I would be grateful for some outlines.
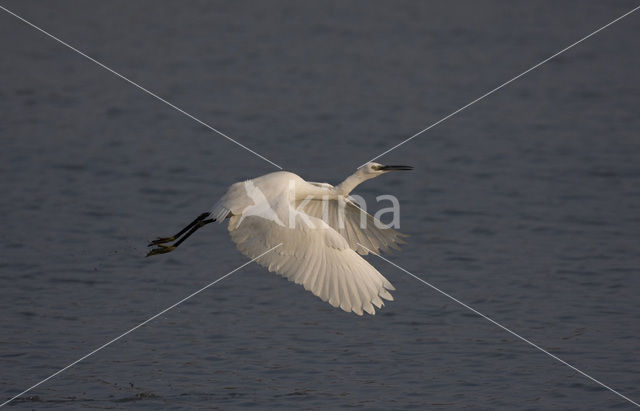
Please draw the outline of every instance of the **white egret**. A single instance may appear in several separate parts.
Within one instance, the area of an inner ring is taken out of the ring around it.
[[[367,163],[337,186],[306,181],[294,173],[281,171],[272,173],[247,181],[233,184],[209,212],[203,213],[176,235],[157,239],[148,244],[154,247],[147,256],[171,252],[199,228],[212,222],[229,220],[228,230],[238,249],[246,256],[253,259],[273,247],[282,244],[270,252],[256,259],[257,263],[305,288],[323,300],[347,312],[376,314],[374,307],[381,308],[384,300],[394,300],[389,292],[396,288],[361,256],[368,254],[369,250],[377,253],[398,247],[404,235],[386,226],[356,205],[349,195],[356,186],[365,181],[393,170],[412,170],[410,166],[397,166]],[[173,245],[166,244],[175,241]]]

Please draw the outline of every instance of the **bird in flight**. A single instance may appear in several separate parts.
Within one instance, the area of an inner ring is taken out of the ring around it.
[[[233,184],[209,212],[202,213],[186,227],[173,236],[157,238],[149,243],[150,250],[147,256],[167,253],[174,250],[196,231],[209,223],[229,220],[228,228],[232,240],[243,254],[268,269],[303,287],[326,302],[347,312],[375,314],[374,306],[379,309],[384,305],[383,300],[394,300],[389,291],[395,290],[391,283],[361,256],[382,251],[389,252],[391,248],[397,249],[405,235],[385,225],[359,207],[348,195],[356,186],[365,181],[394,170],[412,170],[411,166],[386,165],[370,162],[363,166],[337,186],[324,183],[308,182],[294,173],[281,171],[270,173],[254,179]]]

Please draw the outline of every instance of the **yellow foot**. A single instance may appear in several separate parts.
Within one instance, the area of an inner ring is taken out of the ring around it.
[[[176,247],[174,246],[170,246],[159,244],[158,243],[158,247],[153,249],[148,252],[147,257],[153,255],[167,253],[172,251],[176,249]]]
[[[151,241],[148,245],[149,246],[159,245],[170,242],[174,241],[176,238],[173,236],[169,237],[159,237],[155,240]]]

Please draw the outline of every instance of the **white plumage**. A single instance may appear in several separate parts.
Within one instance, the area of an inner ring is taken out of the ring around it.
[[[323,183],[311,183],[290,172],[275,172],[247,181],[233,184],[207,215],[213,218],[208,220],[198,217],[205,223],[216,220],[220,223],[228,219],[228,229],[232,239],[242,253],[268,269],[289,279],[335,307],[361,315],[365,312],[375,315],[375,309],[383,306],[383,300],[394,300],[389,291],[394,290],[393,285],[371,265],[358,254],[368,254],[367,249],[375,252],[386,251],[402,243],[402,234],[395,230],[385,227],[373,217],[362,210],[347,196],[361,182],[392,170],[408,170],[408,166],[385,166],[375,163],[368,163],[336,187]],[[151,244],[162,247],[152,254],[170,251],[176,247],[160,245],[164,240],[177,239],[186,229],[174,237],[157,240]],[[188,235],[204,224],[197,224],[197,218],[192,225],[196,225]],[[265,251],[277,246],[274,250],[261,256]]]

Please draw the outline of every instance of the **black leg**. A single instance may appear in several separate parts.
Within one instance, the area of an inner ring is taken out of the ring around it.
[[[158,245],[170,242],[175,240],[186,232],[199,222],[203,220],[211,214],[207,212],[200,215],[193,221],[179,232],[173,236],[167,237],[159,237],[155,240],[151,241],[148,246]]]
[[[215,221],[217,220],[213,219],[206,219],[208,220],[203,220],[199,222],[186,234],[177,241],[177,242],[172,246],[177,247],[196,231],[205,225],[206,225]]]
[[[153,249],[148,252],[147,257],[153,255],[166,253],[170,252],[174,250],[183,242],[194,233],[203,226],[216,221],[215,219],[208,219],[196,221],[190,225],[191,229],[183,236],[176,242],[172,245],[167,245],[158,243],[149,245],[157,245],[158,247]]]

